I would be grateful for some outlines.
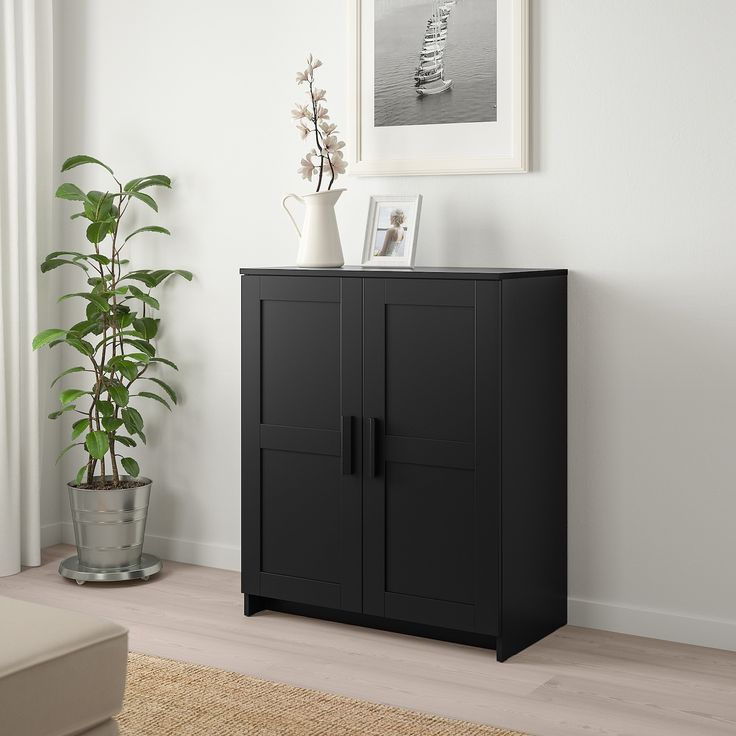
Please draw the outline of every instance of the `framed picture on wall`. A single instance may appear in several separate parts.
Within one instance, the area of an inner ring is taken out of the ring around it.
[[[422,198],[420,194],[410,196],[371,196],[362,262],[363,267],[388,268],[412,268],[414,263]]]
[[[528,171],[528,0],[350,0],[351,47],[352,173],[358,175],[476,174],[522,172]]]

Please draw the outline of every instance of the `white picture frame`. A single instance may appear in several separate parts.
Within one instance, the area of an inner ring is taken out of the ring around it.
[[[414,264],[421,211],[422,195],[372,195],[370,200],[361,265],[366,268],[413,268]],[[394,234],[397,230],[404,235],[399,237],[400,242],[397,246],[397,238]]]
[[[359,176],[461,175],[476,174],[525,173],[529,171],[529,0],[498,0],[498,68],[504,72],[498,74],[498,87],[505,104],[498,106],[498,122],[418,126],[414,125],[392,128],[377,128],[371,124],[370,110],[373,98],[366,76],[373,69],[373,50],[367,39],[373,39],[371,24],[365,21],[370,17],[373,0],[349,0],[349,91],[351,146],[349,153],[352,174]],[[436,140],[435,146],[425,145],[426,153],[409,157],[383,154],[385,150],[392,147],[403,151],[400,140],[414,140],[413,134],[418,127],[437,130],[422,131],[428,141]],[[442,138],[450,135],[461,149],[442,156]]]

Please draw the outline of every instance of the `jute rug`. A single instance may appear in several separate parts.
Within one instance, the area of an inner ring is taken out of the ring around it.
[[[273,682],[202,666],[131,653],[124,709],[117,719],[123,736],[524,736],[517,732],[443,718]]]

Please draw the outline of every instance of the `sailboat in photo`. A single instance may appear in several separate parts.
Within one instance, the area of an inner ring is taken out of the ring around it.
[[[419,96],[439,94],[451,88],[452,80],[445,79],[444,56],[448,31],[448,19],[451,11],[458,0],[435,0],[433,4],[433,13],[428,21],[417,67],[414,74],[415,90]]]

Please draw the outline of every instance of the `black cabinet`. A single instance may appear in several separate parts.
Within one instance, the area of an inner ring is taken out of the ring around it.
[[[497,648],[498,658],[504,660],[566,622],[566,271],[429,269],[382,271],[345,268],[332,270],[243,269],[243,587],[246,615],[268,608]]]

